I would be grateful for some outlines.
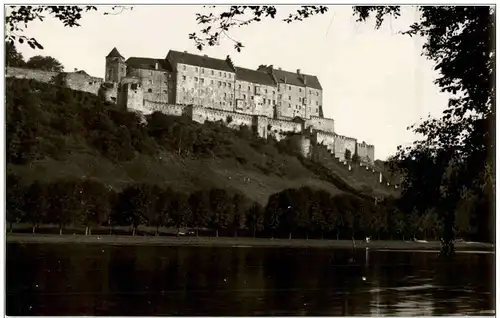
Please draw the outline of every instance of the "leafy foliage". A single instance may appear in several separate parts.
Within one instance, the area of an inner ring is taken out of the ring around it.
[[[56,59],[52,57],[48,56],[44,56],[36,55],[31,58],[26,62],[25,67],[31,69],[35,69],[47,71],[58,72],[62,72],[64,69],[63,65]]]
[[[22,34],[27,27],[29,23],[38,20],[43,21],[48,17],[52,17],[60,21],[66,27],[80,27],[79,23],[84,14],[90,12],[98,10],[96,6],[42,6],[10,6],[6,8],[5,27],[6,25],[5,41],[13,45],[17,42],[21,44],[26,43],[33,49],[43,49],[43,46],[34,38],[28,37]],[[118,14],[125,10],[130,9],[133,7],[113,6],[110,11],[103,14]]]

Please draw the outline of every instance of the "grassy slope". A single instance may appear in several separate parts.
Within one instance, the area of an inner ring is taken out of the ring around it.
[[[28,184],[35,180],[47,181],[67,177],[89,177],[96,178],[119,189],[132,182],[148,182],[171,186],[187,193],[199,188],[220,187],[238,190],[252,199],[265,205],[269,195],[291,187],[305,185],[326,190],[333,194],[345,191],[356,193],[362,189],[368,193],[365,180],[358,180],[337,161],[322,159],[321,164],[300,160],[285,151],[280,151],[271,143],[246,137],[235,133],[227,128],[214,125],[200,125],[196,123],[182,123],[181,119],[171,119],[174,125],[183,125],[201,140],[201,144],[212,142],[207,150],[178,155],[174,146],[165,141],[175,137],[175,128],[162,137],[150,138],[144,142],[145,146],[137,146],[137,140],[148,134],[148,128],[137,128],[135,122],[123,124],[123,111],[112,105],[103,105],[96,96],[63,88],[26,80],[7,79],[7,121],[14,106],[27,109],[39,125],[36,131],[38,158],[28,163],[8,164],[8,171],[17,172]],[[130,148],[136,156],[132,159],[116,156],[117,150],[111,156],[96,145],[97,135],[105,136],[104,140],[113,139],[115,144],[106,147],[110,149]],[[380,194],[389,194],[393,192],[375,183],[368,184]],[[96,123],[89,125],[89,116],[93,116]],[[37,110],[29,108],[34,103]],[[144,151],[148,147],[154,151]]]

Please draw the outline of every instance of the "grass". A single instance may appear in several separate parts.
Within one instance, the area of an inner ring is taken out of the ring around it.
[[[209,246],[234,247],[249,248],[253,247],[280,248],[337,248],[348,249],[352,248],[352,241],[348,240],[288,239],[276,239],[237,237],[188,237],[158,236],[90,235],[88,236],[80,235],[24,234],[16,233],[6,235],[6,243],[31,244],[49,244],[72,243],[97,244],[110,245],[144,245],[167,246]],[[417,250],[438,251],[440,247],[439,241],[431,241],[427,243],[422,243],[411,241],[372,241],[369,243],[362,241],[356,241],[356,249],[364,249],[368,248],[374,250],[380,249],[387,250]],[[456,243],[456,251],[475,251],[494,252],[494,245],[485,243]]]

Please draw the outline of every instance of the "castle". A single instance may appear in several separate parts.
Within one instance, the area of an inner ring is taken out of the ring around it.
[[[295,72],[289,72],[272,66],[261,65],[255,70],[235,66],[228,55],[225,59],[221,59],[170,50],[165,59],[135,57],[125,58],[114,47],[106,57],[105,79],[92,77],[83,71],[55,74],[39,72],[35,75],[24,69],[6,68],[7,76],[31,78],[45,82],[56,81],[74,89],[97,94],[128,109],[147,114],[156,111],[178,116],[185,115],[200,123],[207,121],[224,121],[229,127],[237,129],[242,126],[251,127],[260,137],[265,138],[271,135],[280,140],[289,133],[301,134],[301,148],[304,156],[308,156],[311,143],[324,144],[333,155],[343,161],[348,150],[352,156],[356,153],[361,162],[370,165],[374,163],[374,146],[364,143],[358,143],[356,139],[336,134],[334,128],[334,120],[323,116],[323,90],[318,78],[312,75],[304,74],[299,69]]]

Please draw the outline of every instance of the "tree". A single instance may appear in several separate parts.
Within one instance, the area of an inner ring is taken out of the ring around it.
[[[59,180],[48,184],[47,190],[48,204],[49,202],[47,217],[48,215],[48,221],[59,226],[59,234],[62,235],[65,226],[75,220],[75,216],[81,215],[83,207],[81,200],[81,190],[77,181],[75,180]]]
[[[188,198],[185,194],[181,193],[175,193],[174,191],[171,201],[170,212],[172,223],[178,230],[179,234],[181,227],[187,227],[191,222],[193,216],[189,207]]]
[[[9,67],[21,67],[25,66],[25,63],[24,58],[21,53],[17,51],[16,47],[11,43],[9,42],[5,42],[5,59],[6,57],[5,65]]]
[[[22,184],[19,176],[8,172],[6,180],[6,218],[9,223],[9,232],[12,232],[13,224],[19,222],[25,218],[25,213],[24,194],[25,190]]]
[[[231,227],[234,232],[234,234],[235,238],[238,234],[238,231],[244,228],[246,221],[246,216],[244,207],[245,201],[245,197],[237,192],[232,198],[232,210]]]
[[[247,211],[246,216],[246,227],[253,232],[253,236],[255,239],[256,233],[257,231],[261,231],[264,227],[264,210],[261,205],[256,202],[254,202]]]
[[[63,65],[56,59],[52,57],[48,56],[44,56],[36,55],[38,56],[34,56],[27,61],[25,65],[27,68],[47,71],[56,72],[62,72],[64,69]]]
[[[210,203],[210,213],[209,224],[211,228],[216,230],[216,236],[218,238],[219,230],[227,227],[231,223],[232,211],[232,205],[230,201],[230,198],[226,190],[222,189],[214,188],[209,191]]]
[[[25,208],[27,220],[32,223],[32,233],[35,234],[35,229],[42,223],[46,220],[47,214],[48,202],[47,193],[47,189],[46,185],[36,181],[30,185],[25,195],[24,202],[25,200]]]
[[[80,192],[78,196],[81,201],[82,210],[80,210],[79,223],[85,226],[85,235],[91,235],[92,226],[95,226],[104,223],[108,218],[111,212],[110,199],[110,189],[100,182],[98,181],[86,179],[81,182],[78,186]]]
[[[402,201],[409,203],[420,202],[419,212],[435,207],[443,223],[443,252],[453,251],[455,208],[460,199],[460,193],[465,187],[480,195],[487,193],[494,183],[487,181],[493,179],[492,171],[494,152],[493,143],[495,113],[493,107],[497,96],[494,83],[495,43],[494,37],[495,9],[487,6],[420,6],[416,8],[420,14],[419,20],[402,34],[412,36],[417,35],[426,37],[426,42],[422,49],[424,55],[435,62],[435,69],[441,74],[435,83],[444,91],[452,94],[448,108],[440,119],[429,119],[416,126],[410,127],[414,132],[423,136],[421,140],[416,141],[412,147],[401,148],[393,160],[404,173],[403,192]],[[239,52],[244,45],[226,35],[232,28],[241,27],[267,19],[275,18],[277,11],[274,6],[233,6],[219,14],[197,15],[197,21],[203,28],[201,38],[194,33],[189,36],[201,51],[205,45],[217,45],[222,34],[236,42],[235,47]],[[365,21],[375,14],[377,29],[381,26],[386,16],[400,17],[400,6],[360,6],[353,8],[354,14],[358,17],[358,21]],[[327,11],[321,7],[305,6],[299,10],[293,19],[285,19],[285,22],[298,21]],[[493,217],[493,209],[487,209],[479,217],[481,224],[487,224]],[[432,173],[420,174],[419,167],[425,163],[426,167],[431,169],[436,176],[430,180],[424,179]],[[431,193],[433,200],[415,200],[422,192]],[[492,202],[485,198],[484,203],[491,206]]]
[[[118,196],[118,201],[114,213],[116,220],[121,224],[132,226],[132,235],[135,236],[138,226],[147,222],[147,216],[151,214],[154,210],[156,205],[156,191],[148,184],[138,184],[129,186],[122,191]]]
[[[205,191],[198,190],[198,191],[193,192],[190,196],[188,200],[189,207],[192,212],[192,218],[191,222],[192,226],[196,229],[196,236],[198,236],[198,232],[200,228],[207,226],[209,220],[210,214],[210,199],[208,193]]]
[[[346,149],[344,155],[344,157],[346,161],[350,161],[351,159],[351,151],[348,149]]]
[[[6,25],[5,41],[11,44],[18,42],[21,44],[26,43],[33,49],[43,49],[43,46],[34,38],[30,38],[22,34],[29,23],[37,20],[44,21],[47,16],[58,19],[65,27],[76,27],[80,26],[79,22],[85,13],[99,10],[94,6],[9,6],[6,10],[5,27]],[[113,6],[110,13],[109,11],[104,12],[105,15],[112,14],[119,14],[125,10],[132,10],[132,7],[118,6]]]

